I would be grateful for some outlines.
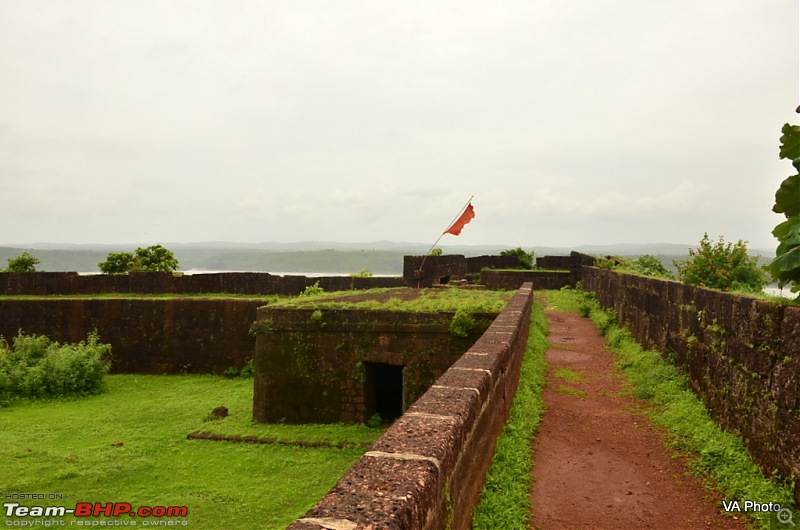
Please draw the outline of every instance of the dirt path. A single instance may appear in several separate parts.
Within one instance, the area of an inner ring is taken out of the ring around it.
[[[531,494],[533,528],[544,530],[565,529],[592,529],[625,530],[661,529],[668,530],[724,528],[729,529],[747,528],[742,521],[720,515],[720,500],[707,492],[699,480],[689,475],[681,459],[671,458],[656,430],[644,415],[635,411],[641,405],[634,397],[625,394],[626,383],[614,366],[614,356],[604,350],[605,342],[591,321],[575,313],[548,311],[550,349],[546,352],[548,371],[544,395],[546,410],[534,444],[534,483]]]

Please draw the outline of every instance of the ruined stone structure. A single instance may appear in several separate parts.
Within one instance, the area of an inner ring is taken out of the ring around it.
[[[403,278],[405,285],[411,287],[428,287],[435,285],[447,284],[454,280],[467,278],[467,276],[480,273],[482,284],[489,289],[517,290],[524,282],[532,282],[535,289],[557,289],[567,286],[575,286],[581,277],[581,268],[586,265],[594,265],[594,257],[573,251],[569,256],[548,256],[536,258],[537,267],[545,270],[508,270],[519,266],[519,261],[516,256],[483,256],[467,258],[461,255],[426,256],[404,256]]]
[[[473,314],[476,325],[467,337],[456,337],[449,331],[454,312],[431,313],[354,309],[301,309],[266,306],[258,309],[253,416],[255,422],[320,423],[348,422],[357,423],[364,422],[377,413],[385,420],[395,420],[434,383],[486,330],[496,314]]]
[[[436,285],[444,285],[456,280],[463,280],[470,274],[475,274],[486,268],[511,268],[519,266],[519,259],[514,256],[481,256],[468,258],[462,255],[443,255],[439,256],[404,256],[403,275],[404,284],[409,287],[430,287]]]
[[[516,389],[527,339],[533,295],[531,284],[525,284],[492,323],[487,330],[384,434],[346,474],[328,494],[301,518],[288,527],[292,530],[318,530],[336,528],[362,528],[433,529],[450,528],[459,530],[469,528],[473,509],[477,505],[494,451],[496,441],[506,422]]]

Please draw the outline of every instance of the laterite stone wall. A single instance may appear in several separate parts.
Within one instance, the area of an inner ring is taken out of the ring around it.
[[[431,313],[354,309],[301,309],[264,306],[258,309],[253,416],[255,422],[318,423],[363,423],[376,412],[375,393],[368,390],[368,363],[377,363],[393,366],[402,371],[402,396],[406,405],[413,403],[484,333],[497,313],[472,314],[476,324],[467,337],[454,336],[449,329],[454,312]]]
[[[711,416],[725,429],[741,436],[754,459],[768,476],[777,470],[782,477],[800,477],[800,413],[797,382],[800,378],[800,307],[788,306],[675,282],[643,277],[586,267],[583,271],[583,287],[596,293],[601,306],[617,311],[619,322],[628,326],[640,344],[667,354],[687,373],[693,390],[705,403]]]
[[[478,502],[498,437],[504,427],[517,387],[522,359],[526,348],[533,295],[531,284],[525,284],[483,334],[384,434],[321,501],[302,517],[288,527],[292,530],[318,530],[336,528],[358,529],[383,528],[406,529],[469,529],[473,510]]]
[[[560,289],[566,286],[575,286],[580,279],[580,276],[574,274],[570,271],[548,271],[526,270],[511,271],[507,270],[484,270],[481,275],[481,280],[488,290],[511,290],[518,289],[524,282],[531,282],[535,290],[554,289]]]
[[[10,341],[21,328],[26,334],[43,334],[58,342],[76,342],[86,339],[88,333],[96,329],[102,341],[112,345],[112,373],[170,374],[181,373],[219,373],[232,366],[243,368],[253,356],[255,341],[249,331],[255,319],[256,309],[265,302],[257,300],[217,299],[0,299],[0,334]]]
[[[326,291],[332,291],[404,286],[401,277],[360,277],[344,276],[310,277],[299,275],[276,276],[268,273],[248,272],[207,273],[187,275],[164,272],[144,272],[125,274],[80,275],[75,272],[34,272],[30,273],[0,273],[0,295],[63,295],[113,293],[154,294],[194,294],[211,293],[296,295],[317,282]]]

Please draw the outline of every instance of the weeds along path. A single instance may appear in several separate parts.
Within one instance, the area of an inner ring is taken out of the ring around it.
[[[628,390],[623,376],[615,369],[613,354],[605,350],[605,343],[592,322],[576,313],[547,310],[550,346],[546,353],[548,368],[544,394],[545,412],[533,445],[532,527],[542,530],[567,529],[598,529],[621,530],[661,529],[668,530],[721,528],[730,529],[747,528],[744,522],[720,514],[720,500],[713,497],[698,479],[690,475],[681,459],[671,457],[659,434],[645,415],[637,411],[642,405]]]

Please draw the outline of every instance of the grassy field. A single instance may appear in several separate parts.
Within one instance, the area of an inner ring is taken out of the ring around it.
[[[382,433],[364,426],[326,425],[299,426],[250,424],[253,379],[228,379],[210,376],[165,376],[107,375],[107,393],[82,399],[16,403],[0,410],[0,494],[37,493],[64,495],[64,501],[21,501],[23,507],[35,504],[74,507],[78,502],[129,503],[133,506],[188,506],[188,516],[177,520],[194,529],[247,528],[283,528],[306,511],[327,492],[365,450],[358,448],[312,448],[275,444],[259,444],[187,440],[186,435],[196,430],[293,441],[372,442]],[[224,404],[231,414],[223,420],[208,420],[211,410]],[[142,524],[146,519],[124,518]]]

